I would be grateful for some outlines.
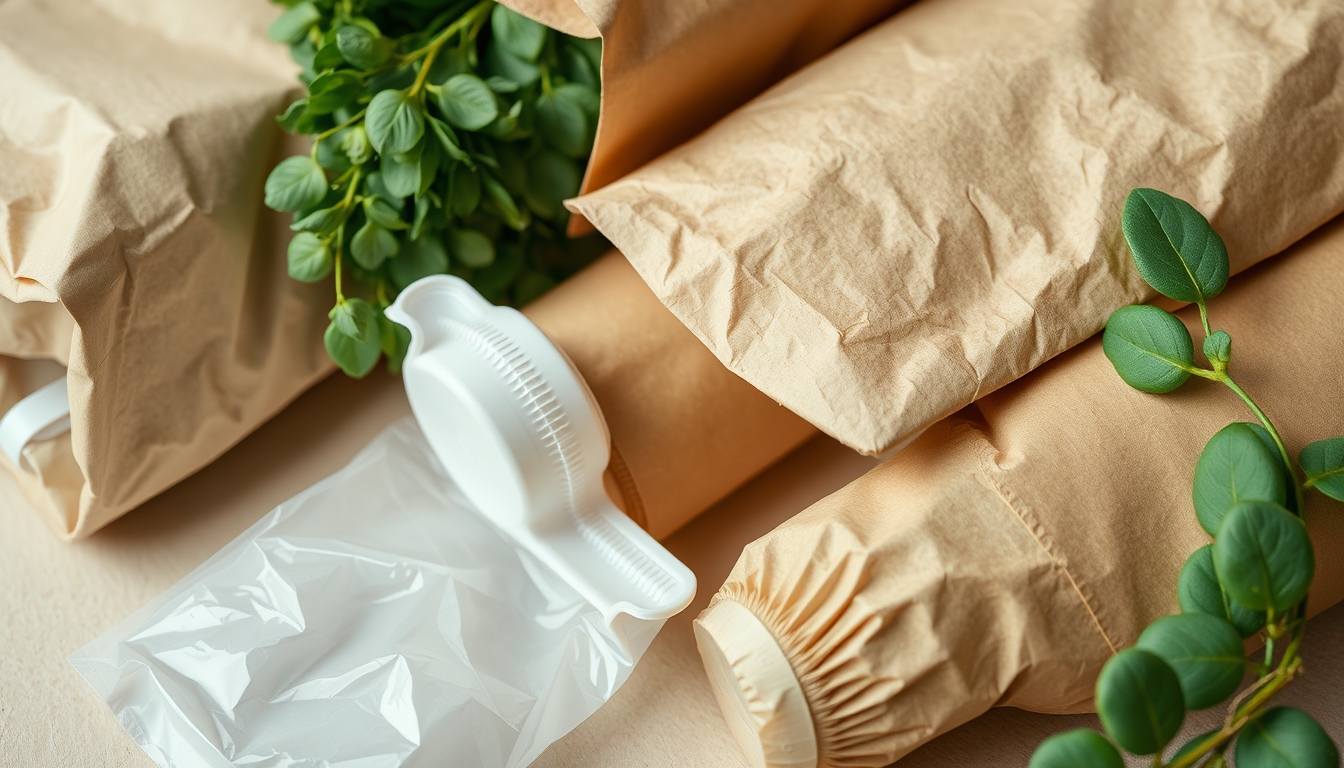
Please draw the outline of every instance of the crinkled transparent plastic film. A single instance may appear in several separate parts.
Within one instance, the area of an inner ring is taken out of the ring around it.
[[[620,616],[608,627],[600,612],[468,505],[443,470],[413,419],[390,426],[341,471],[284,503],[161,596],[70,659],[139,744],[162,766],[280,768],[419,766],[485,768],[524,766],[607,701],[622,684],[663,623]]]

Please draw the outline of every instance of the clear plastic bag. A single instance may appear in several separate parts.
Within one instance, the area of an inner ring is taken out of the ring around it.
[[[601,612],[513,539],[471,508],[436,458],[414,420],[407,419],[388,428],[340,472],[284,503],[157,599],[69,659],[135,739],[161,766],[279,768],[418,766],[484,768],[525,766],[614,695],[664,622],[619,614],[609,626]]]

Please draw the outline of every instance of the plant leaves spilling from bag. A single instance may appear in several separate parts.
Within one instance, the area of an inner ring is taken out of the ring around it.
[[[276,0],[288,7],[267,30],[272,39],[290,45],[308,92],[276,118],[285,130],[312,136],[312,153],[284,159],[265,182],[265,203],[275,210],[295,213],[288,262],[291,278],[310,283],[335,275],[335,304],[324,340],[330,356],[349,376],[365,376],[384,355],[392,372],[399,369],[409,336],[382,313],[400,291],[420,277],[447,272],[465,278],[493,302],[520,305],[540,295],[610,246],[598,235],[572,240],[565,235],[569,217],[562,200],[576,196],[594,139],[600,103],[600,42],[563,35],[490,0],[353,2]]]

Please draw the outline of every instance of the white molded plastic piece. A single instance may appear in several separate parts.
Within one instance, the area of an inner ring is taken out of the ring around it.
[[[411,331],[412,339],[402,369],[411,408],[439,460],[475,507],[544,563],[601,611],[608,624],[621,612],[642,619],[665,619],[687,607],[695,592],[695,579],[691,571],[617,508],[607,496],[601,479],[610,457],[609,437],[603,417],[588,387],[562,351],[524,315],[511,308],[493,306],[461,278],[440,275],[424,278],[405,289],[385,314]]]
[[[0,418],[0,448],[17,468],[28,469],[22,454],[23,450],[29,443],[54,438],[70,429],[70,413],[66,377],[62,376],[33,392],[18,402]]]

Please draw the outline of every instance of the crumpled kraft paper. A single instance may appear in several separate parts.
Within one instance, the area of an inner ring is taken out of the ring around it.
[[[332,369],[321,346],[330,286],[304,286],[286,278],[284,255],[289,217],[263,208],[263,178],[281,157],[304,150],[294,139],[282,147],[273,117],[299,89],[284,47],[267,40],[262,30],[281,9],[262,0],[225,4],[171,0],[12,0],[0,7],[0,291],[0,413],[29,391],[21,374],[27,360],[53,360],[69,365],[73,432],[26,448],[27,472],[3,462],[62,536],[83,537],[207,463]],[[812,428],[728,372],[661,305],[626,266],[577,282],[619,288],[562,288],[532,311],[578,362],[603,398],[625,464],[614,466],[630,512],[662,536],[814,432]],[[601,16],[638,59],[615,71],[616,93],[639,101],[616,115],[644,114],[659,92],[631,85],[628,77],[666,68],[703,34],[727,20],[740,25],[760,17],[768,4],[742,1],[734,7],[640,9],[611,3]],[[770,66],[792,68],[825,49],[794,46],[801,10],[781,21]],[[534,2],[519,8],[569,31],[585,18],[574,4]],[[720,79],[703,72],[697,88],[719,87],[740,75],[729,55],[718,62],[735,73]],[[607,152],[605,138],[597,151],[633,167],[648,158]],[[757,77],[741,100],[767,85]],[[706,123],[718,115],[681,110]],[[834,29],[830,46],[854,30]],[[691,450],[706,439],[720,449]]]
[[[72,429],[66,436],[29,445],[25,457],[33,473],[9,467],[61,536],[84,536],[212,460],[331,369],[321,345],[327,289],[288,280],[284,255],[288,217],[266,211],[261,200],[265,175],[284,152],[274,117],[296,90],[286,52],[260,34],[275,11],[263,3],[182,3],[171,0],[68,1],[16,0],[0,5],[0,244],[0,354],[9,358],[55,360],[68,365]],[[0,406],[7,408],[23,393],[0,380]]]
[[[1097,331],[1113,309],[1149,296],[1121,240],[1119,219],[1125,195],[1136,185],[1160,189],[1193,202],[1225,237],[1235,271],[1273,255],[1344,209],[1344,5],[1330,0],[1175,3],[1159,0],[929,0],[906,9],[766,92],[690,142],[626,177],[570,202],[622,250],[666,305],[731,369],[841,442],[872,455],[1033,369]]]
[[[1190,490],[1196,461],[1209,436],[1230,422],[1255,420],[1236,395],[1219,383],[1194,378],[1169,395],[1148,395],[1124,385],[1094,339],[933,427],[903,452],[748,546],[711,606],[697,621],[697,637],[719,699],[745,746],[766,757],[764,765],[883,766],[997,704],[1053,713],[1091,710],[1095,676],[1113,652],[1131,644],[1151,620],[1177,610],[1175,587],[1180,568],[1192,550],[1211,541],[1195,518]],[[1229,372],[1272,418],[1294,457],[1308,442],[1344,434],[1344,408],[1337,362],[1344,357],[1344,222],[1341,218],[1282,256],[1239,277],[1209,305],[1211,325],[1231,333],[1233,354]],[[1344,536],[1344,505],[1308,491],[1307,520],[1318,557],[1309,606],[1314,614],[1344,598]],[[1179,314],[1194,333],[1200,318],[1192,306]],[[812,762],[791,759],[812,749]],[[816,727],[783,728],[799,721]]]
[[[842,4],[820,0],[717,0],[713,2],[645,2],[641,0],[502,0],[508,6],[571,35],[603,38],[602,82],[603,94],[598,134],[582,187],[585,192],[609,184],[690,138],[764,90],[910,2],[906,0],[851,0]],[[591,227],[579,216],[572,217],[571,232],[591,231]]]

